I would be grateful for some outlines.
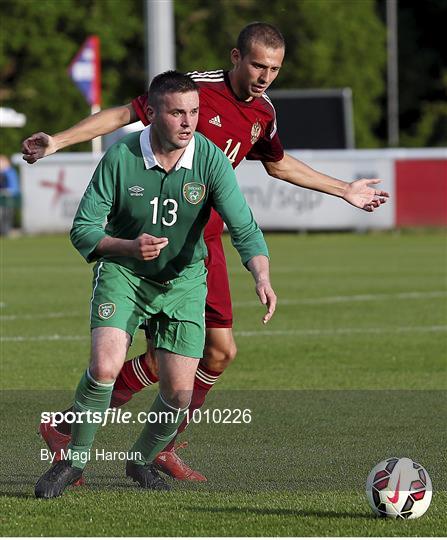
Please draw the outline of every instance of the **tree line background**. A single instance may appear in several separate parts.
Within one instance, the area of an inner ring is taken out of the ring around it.
[[[385,0],[175,0],[177,66],[179,70],[230,68],[229,53],[241,28],[249,22],[260,20],[277,25],[285,36],[287,46],[285,63],[273,88],[325,88],[352,87],[356,144],[358,148],[386,147],[386,45]],[[143,1],[139,0],[0,0],[0,100],[2,105],[26,114],[28,123],[21,129],[1,128],[1,153],[11,154],[19,151],[21,139],[36,131],[57,132],[70,126],[89,114],[89,107],[68,76],[67,67],[87,36],[95,33],[101,38],[103,108],[127,103],[145,90]],[[447,146],[447,48],[444,43],[447,2],[443,0],[398,0],[399,50],[400,145],[410,147]],[[77,145],[76,150],[88,150],[90,145]],[[297,130],[304,128],[297,118]]]

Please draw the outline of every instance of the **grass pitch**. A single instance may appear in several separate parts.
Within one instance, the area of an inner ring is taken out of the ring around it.
[[[41,412],[67,406],[90,354],[88,321],[91,271],[63,236],[2,240],[1,349],[2,360],[1,497],[2,535],[39,536],[326,536],[442,536],[447,529],[447,459],[446,455],[447,379],[446,359],[447,339],[446,243],[444,233],[426,231],[401,234],[267,235],[272,261],[272,281],[279,298],[278,312],[266,328],[260,323],[263,309],[257,302],[249,273],[241,267],[231,246],[227,250],[233,296],[238,357],[208,396],[204,409],[212,412],[230,408],[229,420],[236,420],[236,409],[250,411],[250,422],[240,424],[205,421],[190,426],[181,439],[190,441],[190,446],[180,451],[183,458],[206,474],[210,482],[198,485],[175,482],[171,493],[146,493],[124,478],[124,461],[92,461],[86,473],[88,487],[68,490],[60,500],[38,501],[33,495],[35,481],[48,466],[39,453],[45,446],[36,433]],[[369,510],[363,490],[368,471],[378,462],[393,455],[412,457],[429,469],[435,492],[430,510],[420,520],[405,522],[376,519]],[[111,451],[127,450],[141,428],[140,424],[105,426],[99,433],[94,447]],[[148,410],[156,389],[143,391],[125,409],[134,412]],[[144,351],[143,335],[138,337],[128,356]]]

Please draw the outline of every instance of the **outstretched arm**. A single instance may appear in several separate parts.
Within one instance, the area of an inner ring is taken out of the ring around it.
[[[295,185],[343,198],[347,202],[356,207],[369,212],[372,212],[387,200],[389,193],[371,186],[380,183],[381,179],[362,179],[351,182],[347,182],[330,177],[317,171],[300,161],[285,153],[283,159],[277,162],[263,162],[264,167],[270,176],[283,180]]]
[[[91,140],[99,136],[109,133],[130,123],[137,122],[138,118],[131,104],[124,106],[106,109],[84,119],[72,127],[66,130],[51,136],[43,132],[36,133],[24,140],[22,144],[23,159],[31,164],[44,157],[52,154],[68,146],[82,142]]]

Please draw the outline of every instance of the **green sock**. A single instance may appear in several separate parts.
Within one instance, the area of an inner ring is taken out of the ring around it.
[[[158,394],[149,411],[150,418],[157,416],[158,420],[156,423],[150,422],[146,422],[141,434],[131,449],[134,456],[132,460],[136,464],[144,465],[152,462],[160,451],[161,452],[174,437],[177,433],[177,429],[185,417],[188,407],[184,409],[177,409],[171,406],[164,401],[160,394]]]
[[[88,411],[92,413],[100,413],[100,419],[109,406],[114,383],[100,383],[94,380],[88,370],[83,374],[76,390],[73,411],[77,413]],[[72,466],[83,469],[89,459],[89,455],[94,439],[96,433],[100,425],[100,422],[87,422],[87,415],[82,415],[83,422],[72,424],[72,436],[71,441],[68,447],[70,451],[69,456],[69,461]]]

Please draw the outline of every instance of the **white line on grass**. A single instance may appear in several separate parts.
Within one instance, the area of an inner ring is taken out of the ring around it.
[[[321,329],[307,329],[279,330],[273,331],[265,330],[243,331],[236,331],[234,336],[241,337],[252,337],[256,336],[263,337],[282,336],[286,335],[307,336],[327,336],[357,334],[378,334],[423,332],[447,332],[447,325],[441,326],[430,326],[381,327],[349,328]],[[0,342],[21,342],[44,341],[81,341],[90,339],[90,335],[80,336],[69,336],[54,334],[55,335],[29,336],[1,336]]]
[[[19,320],[49,319],[56,318],[61,318],[76,317],[84,315],[80,312],[49,312],[45,313],[31,314],[0,315],[0,321]]]
[[[422,292],[414,291],[412,292],[408,292],[392,294],[378,294],[356,295],[339,296],[295,299],[294,300],[288,299],[279,300],[278,305],[307,305],[330,304],[355,302],[359,302],[393,300],[411,300],[437,298],[447,297],[447,291],[430,291]],[[234,307],[245,307],[260,306],[259,301],[251,301],[239,302],[237,301],[232,303]]]
[[[78,266],[62,265],[53,265],[51,266],[36,266],[31,270],[34,272],[40,271],[39,272],[47,274],[51,272],[60,272],[65,274],[70,273],[80,274],[89,272],[89,267]],[[2,272],[19,273],[30,273],[30,266],[11,266],[10,267],[2,268]]]
[[[438,298],[442,298],[447,297],[447,291],[432,291],[422,292],[412,291],[414,292],[395,293],[397,294],[356,295],[309,298],[295,299],[297,300],[284,299],[279,301],[279,305],[289,306],[298,305],[311,305],[374,301],[395,300],[408,300]],[[40,319],[71,318],[85,315],[80,312],[71,312],[53,312],[33,314],[22,314],[0,315],[0,321],[29,320]],[[238,301],[232,303],[234,307],[242,308],[247,307],[260,307],[259,301]]]
[[[258,331],[239,331],[235,332],[235,336],[240,337],[266,336],[270,337],[275,336],[293,335],[302,336],[331,336],[338,335],[361,334],[380,334],[418,332],[447,332],[447,325],[443,326],[418,326],[375,328],[346,328],[324,329],[306,329],[286,330],[268,331],[270,330]]]
[[[344,266],[323,266],[311,267],[307,266],[303,267],[277,267],[271,268],[271,275],[274,277],[280,274],[307,275],[308,274],[322,276],[326,274],[331,275],[337,273],[346,274],[346,265]],[[397,274],[402,275],[420,275],[420,271],[411,267],[403,269],[399,267],[393,268],[389,267],[381,272],[381,275],[393,275]],[[247,270],[242,267],[232,267],[227,269],[230,275],[247,275]],[[442,269],[431,268],[428,272],[430,276],[444,275],[446,270]],[[366,267],[364,268],[357,268],[355,271],[356,274],[367,275],[374,273],[370,268]]]
[[[29,336],[4,336],[0,337],[0,342],[21,342],[44,341],[81,341],[90,339],[90,335],[80,336],[68,336],[55,334],[53,335]]]

